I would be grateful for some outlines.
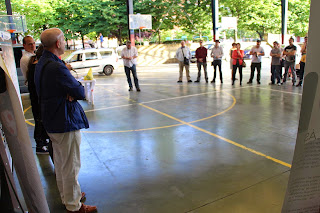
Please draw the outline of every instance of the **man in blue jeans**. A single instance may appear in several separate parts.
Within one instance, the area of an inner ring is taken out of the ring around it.
[[[126,43],[126,48],[123,49],[121,55],[121,56],[123,60],[125,71],[127,78],[127,79],[129,86],[129,91],[132,91],[132,87],[133,89],[130,73],[131,70],[134,79],[134,83],[137,91],[139,92],[141,91],[140,89],[136,71],[136,67],[138,54],[137,48],[133,46],[132,48],[131,43],[132,42],[128,41]]]

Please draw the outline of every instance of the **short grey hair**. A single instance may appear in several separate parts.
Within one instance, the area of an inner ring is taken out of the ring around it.
[[[52,28],[48,29],[45,29],[47,30],[43,31],[40,37],[41,43],[43,44],[44,48],[52,48],[61,37],[62,36],[64,35],[62,31],[58,28]]]

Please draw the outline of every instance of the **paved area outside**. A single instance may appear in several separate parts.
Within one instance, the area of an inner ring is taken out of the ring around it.
[[[292,87],[291,83],[282,86],[268,85],[270,78],[269,61],[264,59],[261,85],[257,85],[256,81],[251,85],[246,84],[249,78],[249,68],[245,68],[242,87],[237,80],[235,85],[231,86],[229,64],[224,62],[223,67],[224,83],[206,84],[203,79],[200,83],[186,83],[186,77],[182,84],[178,84],[178,64],[150,66],[141,66],[137,68],[142,92],[129,92],[122,66],[111,76],[95,75],[97,82],[95,90],[95,106],[90,105],[84,101],[80,101],[90,121],[90,128],[82,131],[81,157],[82,163],[79,179],[82,189],[87,195],[86,204],[97,205],[99,213],[178,213],[182,212],[203,213],[221,212],[250,213],[280,213],[290,171],[298,125],[302,88]],[[51,212],[57,213],[66,212],[60,200],[55,180],[54,168],[48,156],[35,156]],[[23,96],[23,104],[26,111],[25,116],[28,122],[33,122],[28,98]],[[195,81],[197,74],[196,65],[191,64],[191,78]],[[28,125],[33,147],[33,125]],[[212,66],[207,69],[211,81],[212,75]]]

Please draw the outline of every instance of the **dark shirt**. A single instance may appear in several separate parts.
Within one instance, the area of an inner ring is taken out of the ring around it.
[[[57,56],[50,52],[45,50],[36,67],[35,76],[35,84],[37,93],[40,100],[40,107],[43,124],[48,133],[62,133],[69,132],[85,128],[89,128],[89,124],[85,114],[81,106],[77,100],[82,100],[85,98],[84,87],[73,77],[68,69],[62,61]],[[74,98],[74,101],[67,100],[67,94]],[[48,60],[51,62],[47,64]],[[43,66],[47,63],[46,67]],[[41,82],[41,89],[40,86],[40,80]],[[41,78],[41,72],[43,76]]]
[[[203,58],[203,62],[206,62],[207,52],[207,48],[203,47],[198,47],[200,48],[197,48],[195,56],[197,58],[197,62],[201,62],[199,60],[199,58]]]
[[[284,51],[289,52],[296,51],[297,49],[295,45],[290,46],[290,45],[286,47],[285,47]],[[289,55],[291,56],[286,56],[285,59],[287,62],[295,62],[295,55]]]

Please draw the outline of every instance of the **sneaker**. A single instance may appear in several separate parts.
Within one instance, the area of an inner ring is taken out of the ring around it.
[[[195,81],[193,82],[195,83],[199,83],[201,81],[197,80]]]
[[[140,92],[141,91],[140,88],[137,88],[137,92]]]
[[[83,204],[82,204],[80,209],[77,211],[71,211],[67,210],[68,213],[90,213],[97,212],[97,207],[95,206],[91,206]]]
[[[178,82],[177,80],[177,83],[181,83],[183,82],[179,80]]]
[[[283,85],[281,83],[277,83],[278,87],[279,86]]]
[[[128,91],[132,91],[133,90],[132,87],[131,88],[130,86]]]
[[[48,147],[47,146],[44,146],[40,147],[36,147],[36,154],[49,154]]]
[[[191,83],[192,81],[193,80],[188,80],[188,83]]]

